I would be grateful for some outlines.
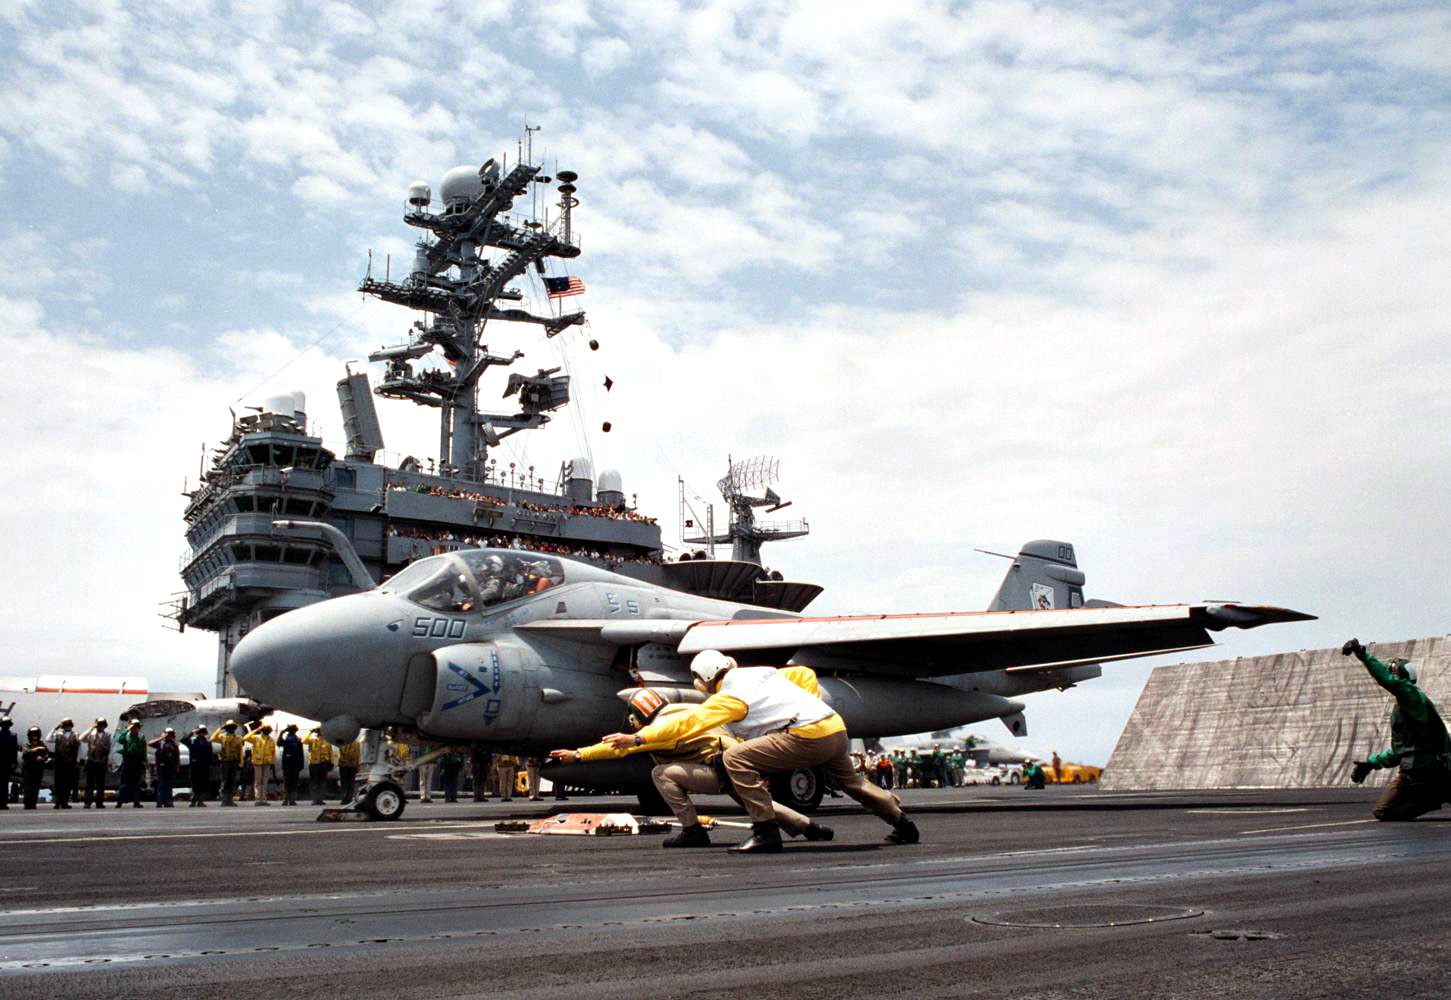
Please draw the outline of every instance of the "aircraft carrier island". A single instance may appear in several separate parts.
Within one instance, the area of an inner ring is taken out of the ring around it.
[[[806,521],[763,522],[754,511],[782,504],[771,488],[775,463],[761,458],[731,463],[719,484],[731,517],[721,529],[685,540],[708,547],[667,562],[659,524],[628,502],[622,475],[577,456],[552,471],[500,460],[495,451],[503,439],[544,426],[571,401],[571,379],[556,368],[510,371],[501,387],[502,413],[480,408],[481,384],[492,369],[514,369],[523,352],[491,353],[482,333],[533,326],[549,339],[584,323],[584,311],[563,308],[584,290],[578,278],[547,273],[580,254],[574,220],[578,176],[567,169],[548,177],[537,164],[486,162],[482,168],[460,167],[446,173],[436,199],[426,182],[411,185],[404,222],[424,232],[407,275],[365,276],[360,291],[417,312],[405,343],[373,351],[368,360],[384,367],[376,388],[365,373],[346,372],[336,385],[348,446],[341,457],[310,432],[303,394],[277,394],[233,421],[230,436],[218,446],[184,510],[187,549],[180,568],[186,591],[174,597],[171,614],[180,626],[217,632],[216,693],[221,698],[240,693],[231,671],[231,652],[248,632],[286,611],[370,587],[423,556],[488,544],[558,554],[685,592],[775,609],[802,610],[822,588],[786,580],[761,565],[761,543],[807,534]],[[439,410],[439,456],[383,464],[384,439],[372,394]],[[558,214],[543,219],[513,209],[533,188],[554,190]],[[526,280],[540,276],[548,311],[536,315],[519,306],[524,294],[514,283]],[[283,527],[288,520],[327,524],[345,541],[318,527]],[[721,543],[731,545],[730,558],[712,558]]]

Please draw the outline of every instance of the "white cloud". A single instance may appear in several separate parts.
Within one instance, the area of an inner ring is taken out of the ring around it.
[[[617,37],[595,39],[588,43],[581,53],[581,65],[588,75],[596,78],[612,74],[631,63],[633,57],[629,43],[625,39]]]

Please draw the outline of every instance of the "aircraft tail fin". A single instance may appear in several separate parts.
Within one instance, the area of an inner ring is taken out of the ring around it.
[[[1023,545],[989,607],[988,611],[1025,610],[1043,610],[1079,608],[1084,606],[1083,586],[1086,576],[1077,567],[1073,544],[1052,540],[1034,540]]]

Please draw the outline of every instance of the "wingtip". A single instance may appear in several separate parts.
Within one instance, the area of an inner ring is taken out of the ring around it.
[[[1202,612],[1210,621],[1209,627],[1221,629],[1228,627],[1251,628],[1270,624],[1317,620],[1317,616],[1288,608],[1264,605],[1249,605],[1228,602],[1205,605]]]

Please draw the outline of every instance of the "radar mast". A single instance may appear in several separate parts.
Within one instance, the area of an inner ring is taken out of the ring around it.
[[[509,435],[546,424],[550,413],[570,402],[569,375],[559,375],[559,368],[539,369],[533,374],[511,373],[502,398],[517,397],[517,410],[511,413],[481,412],[479,405],[479,379],[490,366],[512,366],[524,353],[493,354],[481,340],[488,320],[540,324],[549,338],[586,319],[583,310],[547,316],[498,305],[499,300],[519,302],[524,295],[508,285],[532,266],[542,276],[548,256],[571,260],[581,252],[572,227],[576,173],[560,170],[553,179],[523,158],[511,169],[491,158],[478,168],[460,167],[446,173],[440,189],[441,211],[430,211],[433,200],[429,185],[419,180],[410,186],[404,222],[424,231],[407,278],[375,280],[370,269],[358,290],[386,301],[422,311],[425,317],[412,325],[407,343],[374,351],[368,359],[388,366],[376,394],[440,408],[439,472],[472,481],[485,478],[487,450]],[[529,193],[530,185],[549,185],[557,180],[560,199],[554,221],[508,216],[516,200]],[[577,278],[546,279],[550,302],[558,295],[576,294]],[[448,368],[414,372],[413,362],[440,351]],[[563,282],[565,290],[557,293],[551,282]]]

